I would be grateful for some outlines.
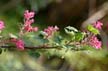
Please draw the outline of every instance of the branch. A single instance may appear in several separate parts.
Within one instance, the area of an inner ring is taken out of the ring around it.
[[[45,46],[41,46],[31,47],[27,47],[27,46],[23,48],[28,49],[56,49],[60,50],[62,49],[57,46],[53,47]],[[14,46],[0,46],[0,48],[17,48]]]

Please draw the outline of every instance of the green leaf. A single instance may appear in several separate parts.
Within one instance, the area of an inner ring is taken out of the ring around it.
[[[28,54],[33,57],[38,58],[40,55],[41,54],[37,51],[29,51]]]
[[[66,46],[68,49],[71,48],[77,48],[73,45],[66,45]]]
[[[93,47],[88,45],[86,45],[82,47],[84,48],[82,49],[87,50],[92,50],[90,51],[97,50]]]
[[[41,33],[36,34],[38,33],[34,34],[36,33],[27,33],[24,37],[23,35],[23,39],[24,41],[26,46],[40,46],[48,42],[48,40],[43,38],[44,37],[39,34]]]
[[[79,41],[83,40],[83,39],[85,35],[85,33],[81,32],[77,32],[75,35],[75,41]]]
[[[95,35],[100,34],[99,30],[95,28],[91,25],[88,25],[87,28],[90,32],[94,33]]]
[[[54,42],[55,42],[59,44],[61,43],[63,39],[60,35],[57,35],[53,38]]]

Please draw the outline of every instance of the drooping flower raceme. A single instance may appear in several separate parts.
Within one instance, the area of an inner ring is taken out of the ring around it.
[[[102,42],[98,40],[96,36],[92,36],[89,41],[89,45],[90,45],[96,48],[96,49],[100,49],[102,45]]]
[[[98,21],[92,25],[99,30],[103,29],[102,28],[103,23],[99,21]]]
[[[45,35],[47,38],[51,37],[54,33],[55,32],[59,30],[59,28],[57,26],[53,27],[54,26],[50,26],[46,29],[44,29]]]
[[[0,30],[4,29],[5,28],[4,23],[3,21],[0,21]]]
[[[26,10],[24,14],[24,19],[25,19],[24,23],[24,27],[23,27],[25,32],[30,32],[34,31],[34,32],[38,31],[38,27],[34,27],[30,26],[32,25],[33,22],[34,24],[34,19],[33,18],[35,14],[34,12],[29,12],[29,10]]]
[[[19,39],[16,39],[15,38],[11,39],[11,42],[14,43],[19,50],[24,50],[24,44],[23,40]]]

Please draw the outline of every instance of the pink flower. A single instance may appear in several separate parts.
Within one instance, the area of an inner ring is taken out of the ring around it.
[[[100,49],[102,45],[102,42],[98,40],[96,36],[92,36],[89,41],[89,45],[90,45],[96,48],[96,49]]]
[[[28,25],[32,25],[30,24],[34,23],[34,19],[29,19],[31,20],[25,20],[25,24],[24,22],[25,26]]]
[[[54,26],[50,26],[46,29],[44,29],[45,34],[46,32],[46,37],[48,38],[52,36],[54,32],[58,31],[59,29],[57,26],[53,27]]]
[[[30,25],[28,25],[24,27],[24,30],[27,32],[34,32],[38,31],[38,27],[33,27]]]
[[[60,29],[56,26],[54,27],[55,31]]]
[[[0,21],[0,30],[4,29],[5,28],[4,23],[3,21]]]
[[[19,39],[13,39],[15,38],[11,39],[11,42],[15,43],[16,47],[20,50],[24,50],[24,42],[23,41]]]
[[[23,50],[24,50],[24,42],[21,40],[17,40],[16,45],[18,49]]]
[[[97,21],[97,22],[93,24],[95,28],[97,28],[99,30],[103,29],[102,28],[103,23],[99,21]]]
[[[34,19],[33,18],[35,14],[34,12],[29,12],[27,9],[24,14],[25,21],[24,22],[23,30],[26,32],[34,32],[38,31],[38,27],[34,27],[30,26],[32,25],[33,22],[34,24]]]
[[[34,17],[35,13],[33,12],[29,12],[29,10],[26,10],[24,14],[24,18],[28,20],[29,19]]]
[[[32,27],[32,31],[36,31],[34,32],[38,31],[38,27],[34,27],[33,29]]]
[[[28,25],[24,27],[24,30],[27,32],[31,32],[33,28],[32,27],[31,25]]]

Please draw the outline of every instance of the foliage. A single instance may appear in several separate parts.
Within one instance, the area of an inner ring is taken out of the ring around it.
[[[91,32],[95,34],[99,34],[99,30],[98,30],[91,25],[88,25],[87,29]]]
[[[0,36],[1,34],[0,39],[0,53],[2,53],[2,48],[6,48],[5,49],[9,48],[13,48],[18,47],[16,48],[20,50],[31,49],[39,49],[43,51],[46,49],[55,49],[57,50],[66,49],[66,51],[71,50],[79,51],[80,50],[85,50],[96,49],[94,48],[99,49],[101,49],[102,45],[101,41],[98,40],[96,36],[97,34],[101,34],[99,32],[101,29],[102,23],[98,21],[98,22],[95,23],[95,25],[88,25],[87,30],[88,28],[88,30],[81,32],[83,31],[79,31],[75,28],[71,26],[68,26],[65,28],[64,29],[66,33],[66,36],[64,36],[60,35],[60,31],[58,30],[61,29],[56,26],[49,26],[42,31],[41,30],[40,32],[38,27],[33,27],[32,25],[34,22],[34,18],[33,20],[35,13],[33,12],[29,12],[29,10],[26,10],[24,13],[24,24],[21,24],[20,26],[20,30],[18,34],[16,34],[8,33],[8,36],[3,36],[2,33],[5,28],[6,28],[4,22],[2,21],[0,21],[0,32],[1,30]],[[38,54],[39,56],[39,52],[35,52]]]
[[[83,59],[80,62],[79,60],[79,65],[76,65],[79,67],[75,67],[83,71],[83,68],[84,67],[81,67],[82,69],[80,69],[80,65],[81,66],[86,66],[87,65],[81,63],[83,62],[88,63],[88,58],[92,58],[93,55],[95,53],[99,53],[93,57],[93,58],[97,59],[101,59],[101,57],[104,58],[104,56],[107,56],[107,55],[106,51],[101,51],[102,49],[102,42],[98,40],[99,39],[95,36],[98,34],[98,35],[100,34],[101,26],[102,26],[99,21],[92,25],[88,25],[87,30],[81,31],[80,31],[75,28],[71,26],[68,26],[64,28],[65,33],[65,36],[61,35],[60,31],[59,30],[60,28],[56,26],[49,26],[43,30],[39,30],[39,27],[35,26],[35,28],[32,24],[34,23],[34,17],[35,13],[33,12],[29,12],[29,10],[26,10],[24,13],[24,24],[21,24],[19,30],[20,28],[19,33],[15,33],[15,34],[12,32],[7,33],[7,35],[3,35],[3,31],[8,27],[6,27],[4,22],[2,21],[0,21],[0,54],[3,56],[0,57],[0,58],[4,57],[6,57],[2,55],[3,54],[7,53],[9,56],[9,60],[11,60],[12,59],[13,63],[11,66],[17,71],[18,70],[23,71],[23,68],[21,67],[24,67],[19,60],[20,60],[19,57],[20,55],[22,58],[22,63],[23,61],[25,65],[25,70],[26,69],[26,65],[30,66],[32,70],[33,69],[35,68],[38,71],[49,71],[43,67],[41,67],[37,62],[36,64],[34,59],[31,60],[28,55],[29,55],[32,57],[30,58],[35,57],[35,59],[36,59],[41,56],[44,55],[50,59],[53,56],[57,56],[58,58],[65,59],[72,67],[77,64],[78,59],[82,57],[83,55],[86,60],[85,62]],[[18,52],[18,55],[15,56],[18,60],[18,62],[14,60],[13,61],[14,54],[12,58],[11,56],[10,54],[14,53],[17,54],[14,52]],[[8,71],[7,68],[12,68],[7,65],[5,67],[1,65],[2,63],[0,65],[1,68],[2,66],[2,70]],[[6,63],[8,61],[4,61],[6,65]],[[33,67],[35,66],[39,68],[37,68]],[[103,54],[104,52],[106,54],[104,55]],[[23,54],[26,54],[24,57]],[[26,63],[25,60],[25,59],[27,59]],[[87,57],[87,58],[85,57],[86,55]],[[9,61],[8,64],[10,64]],[[74,61],[76,62],[71,62]],[[103,63],[105,62],[100,62]],[[99,52],[100,50],[100,54]],[[92,63],[91,65],[93,65]],[[16,50],[17,49],[19,50]],[[75,52],[76,51],[78,52]],[[74,58],[75,57],[77,58]]]

